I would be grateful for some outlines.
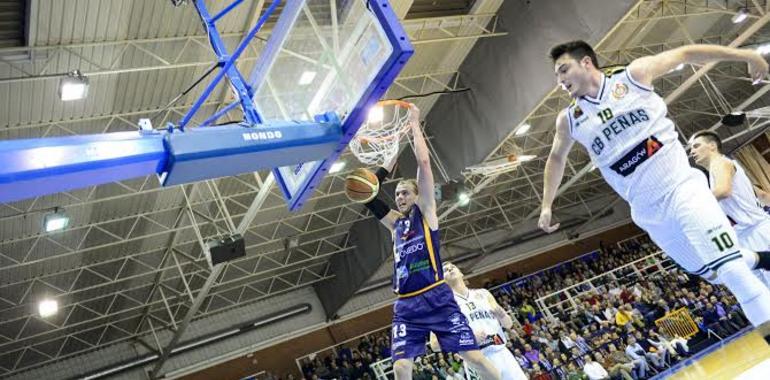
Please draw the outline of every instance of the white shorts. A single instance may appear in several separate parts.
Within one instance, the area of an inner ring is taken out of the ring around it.
[[[709,188],[706,177],[696,169],[688,168],[688,170],[678,170],[667,175],[678,175],[685,179],[678,186],[664,194],[635,197],[634,201],[630,203],[632,219],[637,225],[646,230],[653,241],[686,270],[697,275],[707,275],[726,262],[741,259],[739,243],[734,230]]]
[[[741,247],[757,252],[758,251],[770,251],[770,217],[764,221],[758,224],[745,229],[736,229],[736,234]]]
[[[501,370],[502,373],[501,380],[527,380],[528,378],[515,359],[512,353],[504,346],[491,346],[483,349],[482,351],[483,355],[489,359],[496,368]]]

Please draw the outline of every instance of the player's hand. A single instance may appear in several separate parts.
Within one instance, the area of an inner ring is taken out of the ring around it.
[[[559,228],[560,224],[558,223],[551,225],[551,221],[552,215],[550,208],[542,208],[540,216],[538,223],[539,228],[550,234]]]
[[[750,57],[748,61],[748,71],[751,77],[753,85],[759,83],[764,79],[765,79],[768,73],[768,64],[764,58],[758,53],[754,51],[749,51]]]

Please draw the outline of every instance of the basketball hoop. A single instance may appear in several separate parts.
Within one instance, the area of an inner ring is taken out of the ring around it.
[[[395,100],[386,100],[376,103],[369,112],[368,119],[364,122],[354,138],[350,141],[349,146],[353,154],[363,163],[367,165],[384,165],[398,154],[401,137],[409,131],[410,120],[418,116],[413,114],[413,104],[403,101]]]

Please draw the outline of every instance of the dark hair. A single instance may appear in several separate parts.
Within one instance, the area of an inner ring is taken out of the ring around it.
[[[702,130],[697,132],[692,135],[691,140],[701,137],[705,139],[706,141],[711,142],[716,144],[717,150],[718,152],[722,153],[722,143],[721,139],[718,134],[712,131],[706,130]]]
[[[580,61],[583,57],[588,56],[595,67],[599,68],[598,60],[595,52],[589,44],[581,40],[580,40],[563,43],[555,46],[551,49],[549,54],[552,61],[555,61],[565,54],[569,54],[573,59]]]

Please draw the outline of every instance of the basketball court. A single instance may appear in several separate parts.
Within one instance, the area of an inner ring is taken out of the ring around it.
[[[529,273],[598,249],[601,242],[615,242],[638,235],[627,206],[608,186],[584,149],[573,149],[554,209],[562,230],[547,236],[537,226],[545,168],[558,112],[570,104],[569,96],[555,85],[553,67],[546,54],[555,43],[582,38],[595,46],[602,66],[623,65],[638,57],[690,43],[709,43],[770,52],[770,5],[758,1],[552,0],[9,0],[0,2],[0,379],[231,379],[300,376],[296,361],[390,324],[393,264],[390,236],[361,204],[377,193],[393,204],[396,182],[416,175],[408,120],[419,110],[419,126],[427,137],[435,181],[442,254],[481,286],[514,272]],[[727,149],[761,169],[769,156],[770,81],[753,87],[742,62],[712,66],[682,65],[655,83],[683,140],[699,129],[712,128],[724,138]],[[727,344],[676,374],[673,378],[752,378],[767,368],[770,350],[752,332]],[[371,172],[395,156],[398,164],[388,180],[375,186]],[[359,183],[345,181],[354,173]]]
[[[721,344],[711,352],[694,361],[668,378],[678,380],[707,378],[712,379],[736,379],[745,380],[765,378],[770,366],[770,350],[762,338],[755,332],[749,332],[728,343]]]

